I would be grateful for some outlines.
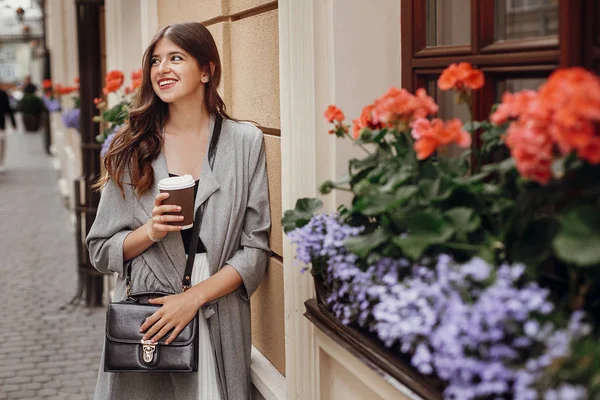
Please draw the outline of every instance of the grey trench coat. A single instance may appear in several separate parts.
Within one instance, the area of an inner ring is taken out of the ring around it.
[[[268,240],[271,222],[270,215],[265,153],[262,133],[259,129],[247,123],[224,120],[213,171],[209,166],[207,156],[204,157],[195,208],[206,200],[206,206],[200,233],[200,237],[206,248],[211,275],[225,265],[230,265],[241,274],[243,284],[239,289],[204,306],[203,312],[207,320],[216,363],[216,368],[222,400],[236,400],[251,399],[250,369],[251,339],[249,298],[257,288],[264,275],[270,254]],[[133,194],[132,185],[125,185],[125,199],[112,179],[103,189],[95,221],[86,239],[92,265],[101,272],[114,272],[118,274],[113,301],[120,301],[126,298],[125,276],[129,262],[132,267],[132,292],[157,291],[180,294],[186,259],[183,243],[179,232],[170,233],[159,243],[154,244],[140,255],[124,264],[123,257],[123,240],[131,232],[149,221],[157,193],[157,182],[168,175],[166,160],[162,152],[153,163],[155,179],[154,187],[140,198]],[[102,360],[94,399],[161,400],[197,399],[197,374],[160,374],[104,373]],[[215,118],[211,116],[209,129],[211,136]]]

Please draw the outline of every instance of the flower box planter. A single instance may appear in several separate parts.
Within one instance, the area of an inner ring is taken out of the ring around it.
[[[342,347],[383,377],[389,376],[408,388],[423,399],[432,400],[442,399],[442,385],[440,381],[430,378],[423,377],[415,368],[410,365],[409,357],[399,357],[390,352],[371,334],[342,324],[327,308],[324,304],[315,299],[310,299],[305,302],[306,312],[305,317]]]

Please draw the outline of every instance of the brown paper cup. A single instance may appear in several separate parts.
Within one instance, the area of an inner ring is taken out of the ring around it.
[[[158,184],[158,187],[161,193],[170,193],[169,197],[163,201],[162,205],[178,205],[183,209],[177,213],[165,213],[165,215],[183,215],[184,217],[183,221],[173,222],[168,222],[169,225],[182,226],[184,227],[181,229],[188,229],[193,227],[194,217],[194,187],[195,183],[191,175],[183,175],[161,179]]]

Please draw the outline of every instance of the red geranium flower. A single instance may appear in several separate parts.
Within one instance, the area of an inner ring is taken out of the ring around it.
[[[443,71],[438,81],[438,86],[440,90],[448,90],[453,89],[457,90],[474,89],[472,90],[480,89],[485,83],[484,75],[480,70],[474,69],[470,63],[466,62],[462,62],[458,64],[452,64]]]

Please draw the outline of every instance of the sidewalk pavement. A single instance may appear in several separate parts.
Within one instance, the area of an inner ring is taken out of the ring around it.
[[[69,302],[76,292],[77,282],[74,229],[71,220],[71,211],[66,209],[58,189],[57,176],[49,156],[45,154],[42,134],[15,132],[7,137],[7,171],[0,174],[0,395],[0,399],[91,399],[94,390],[104,335],[105,308],[88,309],[81,306],[70,306]]]

